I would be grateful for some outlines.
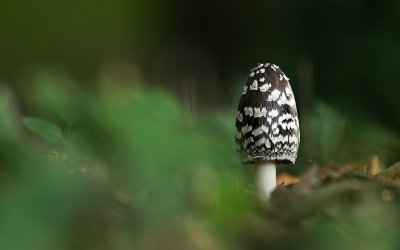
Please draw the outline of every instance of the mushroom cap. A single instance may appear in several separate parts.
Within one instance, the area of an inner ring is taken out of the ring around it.
[[[236,116],[235,137],[237,151],[243,164],[252,163],[255,161],[261,161],[274,160],[278,164],[292,164],[296,161],[300,140],[300,134],[298,116],[294,95],[290,85],[289,80],[279,67],[273,64],[268,63],[264,64],[260,64],[252,70],[246,80],[239,103]]]

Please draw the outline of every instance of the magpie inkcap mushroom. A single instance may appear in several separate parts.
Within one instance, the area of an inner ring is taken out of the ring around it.
[[[268,63],[260,64],[252,69],[243,87],[236,115],[235,138],[237,151],[241,160],[242,164],[254,163],[255,167],[255,186],[260,196],[261,200],[266,201],[269,199],[271,192],[276,188],[276,164],[292,164],[296,161],[300,140],[300,133],[298,115],[293,92],[289,83],[289,79],[281,70],[277,65]]]

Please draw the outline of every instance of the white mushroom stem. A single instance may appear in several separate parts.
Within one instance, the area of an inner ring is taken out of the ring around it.
[[[254,164],[254,182],[256,191],[263,202],[265,202],[269,201],[272,192],[276,187],[276,166],[275,161],[256,161]]]

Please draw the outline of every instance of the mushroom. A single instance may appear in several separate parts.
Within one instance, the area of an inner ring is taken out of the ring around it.
[[[242,94],[240,99],[236,116],[235,136],[236,148],[242,163],[243,164],[254,163],[254,178],[255,188],[259,196],[262,201],[268,201],[272,192],[276,187],[276,164],[292,164],[296,161],[300,140],[300,134],[298,116],[296,105],[292,89],[286,76],[277,65],[267,63],[265,64],[260,64],[252,70],[248,77],[242,90]]]

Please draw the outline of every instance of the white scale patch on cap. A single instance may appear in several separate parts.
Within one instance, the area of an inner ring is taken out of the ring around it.
[[[253,109],[250,107],[245,107],[244,109],[245,115],[247,115],[252,116],[253,114]]]
[[[253,132],[251,132],[254,136],[258,136],[262,134],[264,132],[259,128],[255,129],[254,128]]]
[[[297,138],[296,136],[292,135],[290,135],[288,139],[289,143],[293,143],[293,141],[296,145],[298,143]]]
[[[283,142],[283,137],[282,135],[274,136],[273,135],[273,134],[268,135],[270,136],[270,140],[275,144],[279,142]]]
[[[287,126],[288,131],[290,129],[296,130],[299,128],[295,125],[297,124],[293,121],[292,121],[288,123]]]
[[[236,115],[237,121],[238,119],[241,123],[242,122],[243,116],[241,112],[239,110]]]
[[[288,135],[286,135],[283,137],[283,141],[286,142],[288,141]]]
[[[289,97],[293,95],[293,93],[290,87],[286,87],[285,90],[287,96]]]
[[[277,160],[285,160],[287,157],[287,155],[277,155]]]
[[[242,133],[243,135],[251,131],[252,131],[253,126],[252,128],[252,126],[247,124],[246,126],[242,127]]]
[[[257,136],[263,133],[264,133],[268,134],[269,128],[263,125],[262,126],[252,131],[252,134],[255,136]]]
[[[276,65],[272,64],[274,65],[271,65],[271,67],[275,72],[276,70]]]
[[[251,86],[250,84],[250,90],[257,90],[258,87],[257,80],[254,80],[252,84]]]
[[[267,115],[267,110],[264,106],[261,111],[261,113],[262,117],[266,117]]]
[[[294,98],[291,98],[290,100],[286,102],[286,104],[292,107],[296,106],[296,104]]]
[[[260,68],[260,73],[264,73],[265,71],[265,69],[263,67],[261,70]]]
[[[262,130],[267,134],[268,132],[268,127],[267,127],[263,125],[259,128]]]
[[[258,89],[262,92],[266,92],[271,86],[271,84],[267,83],[263,85]],[[260,80],[261,82],[261,79]]]
[[[278,119],[278,124],[280,125],[284,120],[293,119],[293,115],[290,113],[284,113],[283,115],[282,113]]]
[[[247,148],[248,144],[252,142],[254,142],[253,137],[250,137],[246,139],[242,144],[243,148]]]
[[[260,82],[264,82],[265,80],[264,76],[263,78],[260,78]]]
[[[298,125],[297,127],[296,121],[293,116],[289,113],[286,113],[282,115],[278,118],[278,123],[282,128],[284,130],[298,130]],[[284,121],[286,120],[287,122]],[[292,121],[289,121],[290,120]]]
[[[277,117],[279,113],[277,110],[274,109],[268,112],[268,116],[273,117]]]
[[[239,132],[241,131],[238,131],[235,127],[235,138],[240,139],[242,138],[242,133]]]
[[[288,101],[285,94],[283,93],[282,93],[278,101],[277,102],[279,106],[283,106],[282,105],[287,103]]]
[[[280,95],[279,101],[278,99],[277,103],[280,107],[281,106],[285,104],[286,104],[292,107],[296,105],[295,102],[295,101],[292,94],[287,96],[289,99],[288,100],[284,92]],[[286,92],[288,88],[286,88],[285,92]],[[271,94],[272,96],[272,93]]]
[[[258,67],[259,68],[263,67],[265,65],[263,64],[259,64]]]
[[[255,142],[255,146],[259,147],[260,146],[264,145],[267,147],[265,148],[270,148],[271,146],[271,145],[268,139],[264,137],[261,138]]]
[[[280,92],[280,91],[276,89],[272,91],[270,95],[269,95],[267,100],[270,101],[275,101],[279,98]]]
[[[290,80],[284,73],[283,77],[288,81]]]
[[[254,108],[254,116],[255,118],[266,117],[267,115],[267,110],[264,106],[264,108],[260,109],[262,108]]]
[[[242,95],[246,94],[248,87],[247,85],[244,85],[242,89]]]
[[[283,128],[285,125],[285,128],[283,129],[287,130],[285,129],[290,130],[291,129],[293,121],[289,122],[285,122],[287,123],[283,122],[282,125]]]
[[[248,75],[251,77],[252,77],[256,74],[253,72],[252,72]]]
[[[281,74],[279,77],[280,82],[281,80],[282,82],[283,77]]]
[[[261,108],[254,108],[254,117],[257,118],[262,117]]]
[[[272,121],[272,118],[271,117],[267,117],[267,121],[270,125]]]
[[[262,130],[258,128],[258,129],[253,130],[252,133],[254,136],[257,136],[263,133],[263,131]]]

